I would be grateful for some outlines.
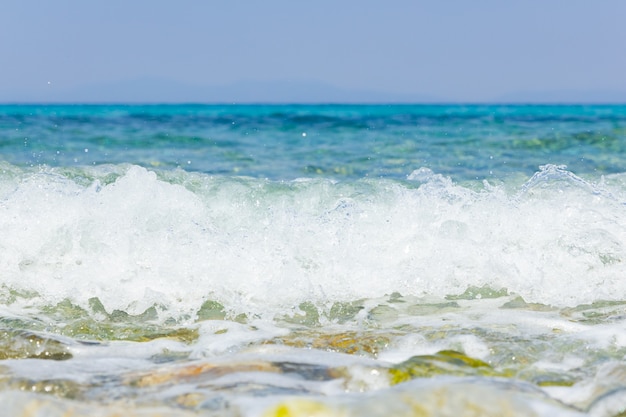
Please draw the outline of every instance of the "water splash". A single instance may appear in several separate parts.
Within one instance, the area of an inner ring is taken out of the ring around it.
[[[611,193],[599,186],[582,178],[567,170],[567,165],[546,164],[539,166],[539,171],[534,174],[531,178],[522,185],[518,197],[528,193],[534,189],[542,187],[550,187],[556,184],[565,184],[568,186],[577,187],[588,192],[615,200],[617,199]]]
[[[10,289],[37,293],[41,303],[57,303],[67,299],[88,311],[90,298],[99,298],[108,313],[118,310],[137,315],[154,306],[182,316],[194,315],[207,300],[217,301],[227,310],[257,314],[262,312],[275,313],[309,302],[319,308],[398,292],[404,295],[442,297],[462,293],[469,287],[505,288],[531,302],[570,306],[602,299],[621,299],[626,289],[621,279],[626,267],[626,222],[623,206],[610,196],[615,189],[602,189],[559,166],[546,165],[512,195],[501,186],[467,188],[425,168],[409,175],[409,181],[371,180],[337,182],[321,179],[278,182],[245,178],[217,177],[179,171],[165,173],[132,166],[45,172],[23,170],[2,179],[0,201],[0,276]]]

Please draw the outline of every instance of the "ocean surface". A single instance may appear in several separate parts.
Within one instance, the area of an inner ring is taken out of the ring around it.
[[[253,417],[390,416],[626,416],[626,106],[226,105],[0,105],[0,416],[249,416]]]

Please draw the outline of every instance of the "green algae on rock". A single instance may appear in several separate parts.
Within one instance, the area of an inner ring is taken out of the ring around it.
[[[52,335],[49,335],[27,330],[7,329],[0,329],[0,360],[9,359],[35,359],[66,360],[72,358],[72,354],[69,350],[69,344]]]
[[[427,378],[439,375],[470,376],[499,376],[503,375],[496,371],[488,364],[481,360],[470,357],[460,352],[449,350],[444,350],[431,355],[424,355],[414,356],[405,361],[393,366],[389,370],[392,384],[396,384],[416,378]]]

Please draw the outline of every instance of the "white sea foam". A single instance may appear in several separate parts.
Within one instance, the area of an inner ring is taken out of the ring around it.
[[[620,175],[601,185],[582,180],[561,167],[548,166],[525,184],[462,186],[425,169],[414,172],[406,182],[377,179],[342,183],[308,179],[290,182],[210,176],[179,171],[156,173],[137,166],[105,166],[68,172],[55,169],[23,170],[8,166],[0,176],[0,278],[6,287],[37,292],[42,297],[31,302],[53,303],[68,299],[85,306],[91,297],[97,297],[109,311],[118,309],[137,314],[155,304],[179,314],[193,314],[207,298],[215,300],[236,311],[274,312],[309,300],[321,306],[337,301],[379,297],[394,292],[414,296],[460,294],[469,286],[485,286],[517,293],[527,301],[562,306],[573,306],[598,300],[626,300],[626,211],[623,179]]]

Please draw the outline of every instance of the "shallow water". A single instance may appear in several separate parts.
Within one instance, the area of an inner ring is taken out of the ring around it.
[[[618,416],[626,410],[626,283],[626,177],[624,173],[626,108],[618,106],[464,106],[0,106],[0,394],[6,415],[213,415],[217,416],[540,415]]]

